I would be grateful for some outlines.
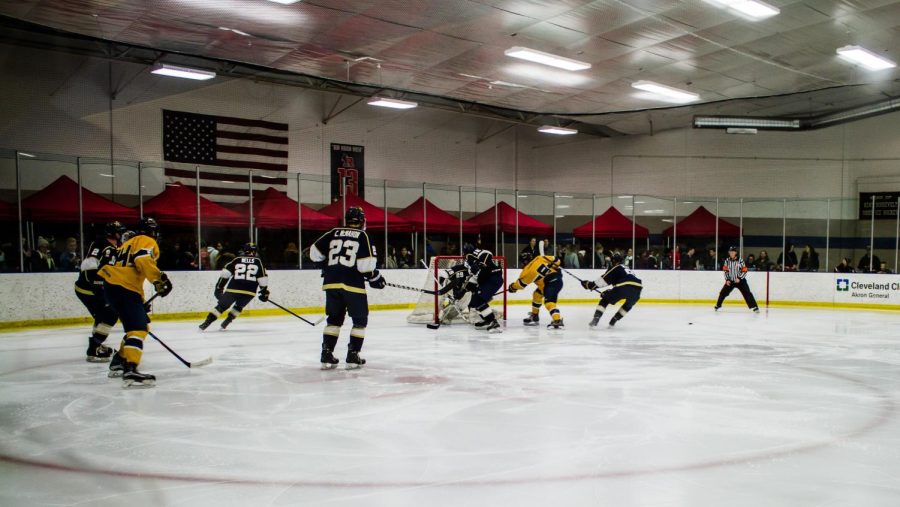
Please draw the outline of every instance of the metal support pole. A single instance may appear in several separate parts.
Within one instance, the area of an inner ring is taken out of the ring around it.
[[[896,222],[895,237],[895,255],[894,274],[898,273],[898,254],[900,254],[900,198],[898,198],[897,205],[895,209]]]
[[[515,203],[515,246],[513,254],[515,258],[516,268],[520,268],[523,267],[519,265],[519,255],[515,252],[518,252],[518,247],[521,243],[520,244],[519,231],[519,209],[518,196],[519,192],[518,189],[515,189],[514,199]]]
[[[386,180],[383,180],[383,184],[384,222],[384,237],[385,251],[384,255],[385,261],[384,263],[386,267],[386,259],[389,254],[388,247],[388,230],[387,199],[387,191]]]
[[[84,227],[83,204],[83,193],[81,173],[81,157],[76,157],[76,171],[78,187],[78,205],[79,227],[79,235],[80,257],[82,260],[84,257]]]
[[[139,208],[139,217],[143,220],[143,195],[142,172],[142,162],[138,162],[138,186]]]
[[[302,269],[302,257],[303,253],[302,240],[302,225],[301,180],[301,176],[299,172],[297,175],[297,188],[298,200],[297,198],[298,222],[298,269]]]
[[[679,269],[681,266],[677,266],[679,255],[678,257],[677,230],[677,196],[673,200],[673,243],[672,258],[673,270]],[[632,208],[634,211],[634,198],[632,195]]]
[[[592,226],[591,228],[592,232],[591,237],[591,269],[596,269],[596,221],[596,197],[593,193],[591,196],[592,202],[591,222]]]
[[[557,196],[555,191],[552,198],[553,233],[552,244],[552,253],[549,255],[557,255],[561,253],[557,249],[557,221],[556,217],[557,201],[556,202]]]
[[[826,237],[825,258],[825,262],[823,271],[828,272],[830,271],[829,257],[830,243],[830,198],[826,200]]]
[[[459,246],[458,244],[459,251],[459,255],[462,256],[463,254],[463,205],[462,190],[462,186],[459,186],[458,190],[459,212]]]
[[[201,209],[200,186],[200,170],[199,165],[195,165],[196,195],[197,232],[197,245],[199,250],[201,242]],[[198,271],[202,269],[202,263],[198,262]]]
[[[740,244],[739,242],[740,250],[740,255],[742,259],[744,256],[743,248],[744,248],[743,224],[743,197],[740,200],[740,209],[739,228],[740,238],[739,236]]]
[[[719,199],[717,196],[716,200],[715,217],[716,217],[715,224],[715,230],[714,247],[715,255],[714,264],[718,263],[719,241]],[[742,239],[743,235],[742,224],[742,220],[739,229],[739,233],[740,235],[739,240],[742,247]],[[743,259],[743,252],[741,249],[740,255]]]
[[[875,195],[871,195],[871,204],[870,227],[870,241],[869,264],[869,272],[873,272],[873,263],[875,250],[874,239],[875,209]]]
[[[786,199],[783,199],[783,220],[782,243],[782,256],[781,271],[784,272],[787,259],[786,240]]]
[[[637,255],[636,248],[636,225],[634,220],[632,220],[632,255],[631,266],[628,266],[632,269],[634,269],[636,262]],[[632,202],[633,200],[632,208],[634,214],[634,201],[636,197],[632,196]]]
[[[429,261],[427,257],[427,247],[428,243],[427,236],[427,204],[426,187],[426,183],[422,183],[423,211],[423,253],[422,257],[427,265]]]
[[[340,179],[341,190],[340,188],[342,203],[342,213],[341,222],[344,227],[346,227],[346,215],[347,207],[346,200],[347,196],[346,185],[346,177],[342,176]],[[387,203],[385,200],[384,210],[386,218],[387,207]]]
[[[17,200],[18,222],[18,236],[17,241],[19,245],[20,272],[25,272],[24,259],[24,253],[25,245],[23,227],[23,213],[22,206],[21,183],[21,176],[19,160],[20,156],[18,150],[15,153],[15,164],[16,186]]]
[[[499,250],[498,240],[499,241],[498,233],[499,225],[499,213],[498,206],[497,189],[494,189],[494,206],[495,214],[494,241],[494,252],[496,256]]]
[[[633,195],[631,196],[632,203],[631,207],[632,211],[633,236],[635,235],[636,223],[635,199]],[[661,267],[662,262],[663,261],[659,260],[659,266],[657,267]],[[649,241],[649,235],[648,237],[648,243]],[[674,255],[673,257],[673,263],[674,261]],[[674,222],[673,220],[673,224],[674,226]]]
[[[254,233],[254,225],[253,188],[253,171],[252,169],[248,171],[248,179],[249,201],[249,242],[253,243],[255,242]]]

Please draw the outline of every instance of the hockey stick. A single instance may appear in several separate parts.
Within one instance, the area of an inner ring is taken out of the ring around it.
[[[314,322],[310,321],[299,315],[295,313],[289,309],[269,299],[268,302],[303,321],[312,326],[315,326],[322,322],[325,318],[325,315],[321,316],[318,320]]]
[[[579,281],[579,282],[583,284],[585,280],[582,279],[570,271],[566,269],[561,266],[558,266],[560,270]],[[596,292],[600,294],[602,294],[604,291],[597,289],[599,288],[593,288],[595,289],[591,289],[591,291]]]
[[[439,293],[441,284],[425,263],[423,259],[421,262],[426,269],[438,288]],[[426,324],[426,328],[434,330],[439,329],[442,323],[443,318],[439,316],[437,323],[432,323]],[[462,309],[459,308],[457,300],[455,298],[449,297],[452,304],[462,316]],[[440,312],[443,314],[443,310]]]
[[[386,286],[407,290],[419,292],[434,295],[435,291],[424,289],[417,288],[405,285],[397,284],[389,282],[385,282]]]
[[[211,364],[213,360],[212,356],[200,361],[192,362],[188,362],[167,345],[159,338],[153,333],[148,331],[149,336],[150,336],[158,342],[169,352],[183,364],[189,368],[197,368],[205,366]]]

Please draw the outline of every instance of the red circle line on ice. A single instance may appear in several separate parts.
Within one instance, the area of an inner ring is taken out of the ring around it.
[[[881,389],[850,376],[811,367],[782,365],[838,379],[869,391],[879,400],[877,414],[864,424],[851,430],[818,441],[738,454],[728,457],[666,466],[590,472],[552,476],[489,478],[483,477],[425,481],[347,481],[297,480],[272,480],[145,472],[83,467],[0,454],[1,462],[53,471],[144,480],[160,480],[187,483],[210,483],[263,486],[298,487],[382,488],[478,486],[500,486],[544,482],[567,482],[630,477],[666,473],[690,471],[761,462],[797,454],[812,452],[835,444],[841,441],[862,436],[887,422],[897,409],[891,397]],[[36,367],[17,369],[16,373]],[[499,471],[491,475],[501,475],[507,472]],[[12,372],[4,372],[1,376]]]

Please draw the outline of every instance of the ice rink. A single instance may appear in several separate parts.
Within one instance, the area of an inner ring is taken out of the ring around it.
[[[318,362],[322,325],[312,328],[292,317],[238,319],[228,331],[198,332],[195,322],[154,322],[152,330],[189,361],[214,356],[214,363],[202,369],[188,370],[149,338],[141,369],[158,377],[156,388],[123,390],[121,380],[106,378],[106,365],[83,361],[87,330],[82,327],[0,333],[0,505],[261,506],[303,505],[426,506],[498,505],[517,506],[900,506],[900,418],[897,395],[900,390],[900,316],[889,312],[771,309],[756,316],[740,306],[727,306],[719,314],[704,306],[640,305],[615,328],[587,329],[592,306],[561,306],[568,327],[563,331],[521,327],[526,306],[511,306],[507,331],[490,335],[458,324],[432,331],[405,323],[406,311],[373,312],[363,353],[369,363],[363,370],[344,371],[348,325],[339,342],[341,370],[320,371]]]

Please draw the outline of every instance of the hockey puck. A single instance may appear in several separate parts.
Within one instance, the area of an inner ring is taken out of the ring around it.
[[[693,322],[690,322],[687,324],[692,325],[693,325]]]

